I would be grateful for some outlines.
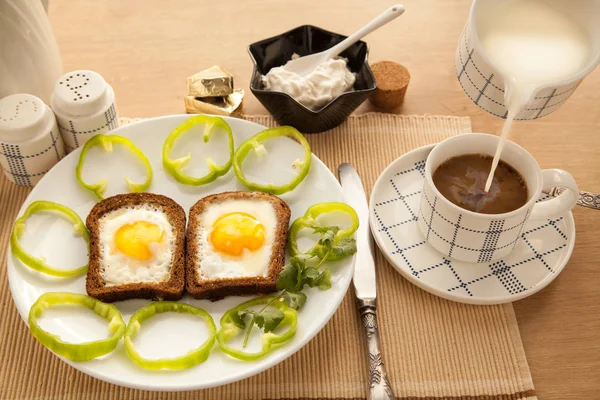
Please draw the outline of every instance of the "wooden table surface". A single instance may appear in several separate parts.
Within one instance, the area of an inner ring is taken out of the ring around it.
[[[247,90],[244,107],[245,114],[265,114],[265,110],[249,91],[248,86],[252,65],[246,49],[248,44],[304,24],[311,24],[348,35],[391,5],[392,1],[374,0],[221,0],[217,1],[181,0],[170,2],[158,0],[50,0],[50,17],[63,57],[64,70],[91,68],[101,73],[114,88],[121,116],[147,117],[184,112],[185,77],[217,63],[234,74],[237,86]],[[536,389],[541,399],[597,399],[600,395],[600,249],[596,228],[600,228],[600,212],[578,207],[574,212],[577,228],[577,240],[571,260],[562,274],[548,287],[538,294],[514,304]],[[400,62],[408,68],[412,76],[404,107],[397,112],[405,114],[445,114],[471,117],[474,131],[498,133],[502,121],[484,112],[474,105],[462,91],[454,72],[454,55],[457,41],[468,15],[470,0],[405,0],[406,13],[396,21],[367,37],[371,62],[390,60]],[[529,149],[543,168],[557,167],[570,171],[583,190],[600,191],[600,68],[585,80],[561,109],[540,120],[515,123],[509,138]],[[364,104],[357,112],[372,111],[370,104]]]

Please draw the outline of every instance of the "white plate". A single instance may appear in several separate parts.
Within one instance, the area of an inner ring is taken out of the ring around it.
[[[112,354],[92,361],[77,363],[63,360],[77,369],[96,378],[127,387],[155,390],[189,390],[213,387],[244,379],[267,369],[291,356],[316,335],[331,318],[345,295],[351,279],[353,260],[349,258],[332,265],[332,286],[331,290],[306,289],[308,301],[299,313],[297,334],[293,340],[261,360],[253,362],[238,361],[225,355],[215,346],[207,361],[188,370],[151,372],[139,368],[127,357],[122,342]],[[190,187],[179,184],[163,170],[161,162],[161,149],[166,136],[190,116],[178,115],[146,120],[119,128],[114,133],[128,137],[146,154],[154,169],[154,178],[149,191],[166,195],[178,202],[186,211],[200,198],[210,194],[234,190],[245,190],[231,170],[227,175],[204,187]],[[59,219],[34,215],[22,241],[26,249],[37,255],[46,255],[49,264],[67,268],[76,266],[78,261],[87,259],[85,246],[71,237],[68,224]],[[84,220],[96,201],[92,194],[79,186],[75,178],[75,167],[81,150],[76,150],[54,167],[35,187],[22,206],[19,215],[34,200],[51,200],[73,208]],[[9,256],[7,262],[9,282],[14,301],[22,318],[26,321],[30,307],[41,294],[51,291],[85,293],[85,276],[66,280],[50,279],[24,266],[13,256]],[[201,324],[172,314],[155,317],[158,322],[148,321],[147,330],[142,329],[140,336],[144,350],[155,348],[157,352],[145,353],[144,356],[168,356],[174,352],[181,354],[199,343],[197,337],[202,334]],[[311,171],[303,182],[294,191],[281,196],[289,205],[292,211],[292,220],[302,215],[309,206],[318,202],[343,201],[340,184],[326,166],[313,154]],[[90,335],[106,335],[106,323],[84,313],[77,312],[77,317],[58,312],[44,319],[45,326],[69,340],[90,340]],[[186,295],[182,301],[205,309],[211,313],[218,327],[220,317],[228,309],[249,298],[231,297],[215,302],[195,300]],[[276,148],[262,162],[287,160],[288,165],[302,154],[300,146],[290,139],[283,138],[271,144]],[[233,132],[236,146],[247,138],[264,129],[263,126],[238,119],[226,118]],[[106,176],[111,184],[122,185],[122,172],[92,157],[87,161],[97,169],[92,175]],[[116,303],[126,322],[134,312],[149,302],[142,300],[131,300]],[[275,183],[289,178],[290,168],[263,168]],[[198,144],[199,154],[208,152],[219,163],[218,145],[219,140],[215,134],[215,143]],[[124,169],[134,161],[117,157],[114,162]],[[177,325],[171,327],[164,321],[171,321]],[[202,156],[198,164],[205,164]],[[190,329],[191,334],[186,335],[185,329]],[[134,173],[131,177],[141,176]]]
[[[530,296],[547,286],[562,270],[570,258],[575,243],[575,226],[571,212],[555,220],[529,221],[524,228],[522,239],[510,255],[493,263],[469,263],[447,258],[425,242],[417,224],[417,218],[423,185],[425,161],[434,144],[411,151],[391,163],[379,177],[372,191],[370,202],[370,224],[373,235],[379,247],[393,267],[412,283],[433,294],[454,301],[475,304],[497,304],[515,301]]]

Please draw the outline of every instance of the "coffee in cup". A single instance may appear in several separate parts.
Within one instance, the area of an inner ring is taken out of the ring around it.
[[[453,204],[470,211],[486,214],[500,214],[513,211],[525,205],[528,199],[528,188],[521,174],[514,168],[504,161],[500,161],[495,172],[490,190],[485,191],[485,185],[494,157],[482,154],[467,154],[450,158],[440,165],[433,174],[433,183],[440,193]]]

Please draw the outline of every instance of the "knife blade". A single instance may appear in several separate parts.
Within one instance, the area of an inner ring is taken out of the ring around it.
[[[353,283],[357,298],[365,300],[374,300],[376,297],[376,277],[373,253],[373,241],[370,233],[369,222],[369,209],[366,194],[360,178],[357,172],[350,164],[345,163],[340,165],[339,170],[339,175],[345,200],[356,212],[359,218],[359,226],[356,233],[357,251],[356,255],[353,279]]]
[[[370,379],[368,396],[368,400],[394,400],[394,394],[388,379],[383,360],[377,318],[376,293],[376,276],[373,252],[373,241],[370,233],[369,222],[369,208],[365,191],[358,173],[351,165],[344,163],[339,166],[339,175],[345,200],[357,213],[359,220],[359,226],[356,234],[357,250],[354,269],[353,282],[357,299],[357,305],[365,332]]]

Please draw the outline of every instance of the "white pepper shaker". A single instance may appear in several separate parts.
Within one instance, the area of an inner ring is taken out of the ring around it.
[[[51,99],[51,106],[55,114],[59,129],[69,152],[84,144],[88,140],[96,134],[108,132],[118,127],[118,117],[114,92],[111,86],[98,73],[87,70],[77,70],[63,75],[56,84]]]
[[[51,109],[38,98],[29,94],[14,94],[0,100],[0,164],[6,177],[11,181],[19,185],[28,186],[34,186],[43,176],[47,172],[66,155],[63,141],[57,127],[56,121]]]

